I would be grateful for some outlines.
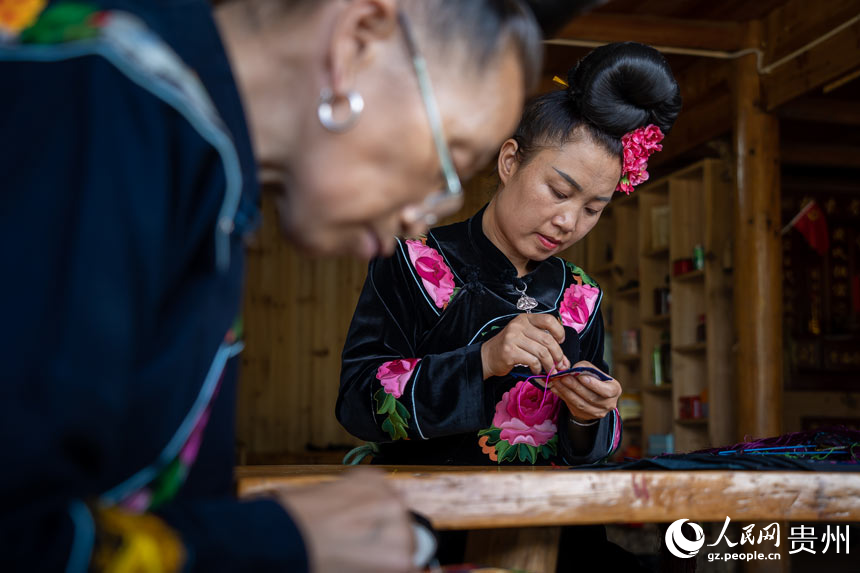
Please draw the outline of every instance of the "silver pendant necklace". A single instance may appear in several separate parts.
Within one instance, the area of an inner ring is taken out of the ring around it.
[[[516,291],[521,295],[516,304],[517,309],[529,313],[538,306],[538,302],[532,297],[526,294],[527,286],[524,282],[522,289],[515,287]]]

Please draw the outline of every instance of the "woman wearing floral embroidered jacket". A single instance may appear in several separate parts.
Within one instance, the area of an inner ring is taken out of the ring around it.
[[[345,345],[337,416],[346,429],[360,438],[380,443],[374,462],[404,464],[587,464],[603,460],[620,445],[621,423],[616,406],[622,385],[604,373],[601,289],[581,268],[554,255],[580,240],[593,228],[615,191],[627,193],[647,178],[646,163],[672,125],[680,109],[679,89],[665,60],[656,50],[637,43],[616,43],[593,50],[568,75],[568,88],[538,97],[528,105],[515,135],[504,143],[496,160],[500,183],[492,201],[467,221],[433,229],[424,239],[400,241],[394,257],[372,261]],[[528,374],[552,373],[573,367],[588,367],[599,370],[551,378],[548,393],[524,379]]]

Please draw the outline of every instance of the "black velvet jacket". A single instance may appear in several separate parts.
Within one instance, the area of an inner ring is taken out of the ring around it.
[[[380,444],[375,463],[444,465],[527,464],[588,464],[603,460],[619,446],[622,422],[616,410],[600,421],[591,450],[575,454],[568,433],[569,415],[563,402],[550,393],[545,394],[513,374],[529,374],[525,368],[516,368],[511,375],[483,380],[480,346],[521,311],[515,307],[523,289],[539,303],[532,311],[559,316],[561,309],[580,307],[579,322],[571,325],[570,312],[566,313],[564,351],[572,364],[585,359],[606,372],[603,351],[604,328],[600,312],[601,290],[581,269],[557,257],[550,257],[520,279],[513,265],[482,232],[483,208],[469,220],[434,229],[424,241],[399,241],[394,257],[372,260],[344,347],[337,417],[346,429],[357,437]]]

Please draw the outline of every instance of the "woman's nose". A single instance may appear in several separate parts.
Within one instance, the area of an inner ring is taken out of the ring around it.
[[[572,233],[576,228],[578,217],[578,211],[574,210],[565,210],[554,217],[552,222],[562,231],[566,233]]]

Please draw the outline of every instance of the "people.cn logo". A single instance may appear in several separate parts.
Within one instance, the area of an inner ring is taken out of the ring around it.
[[[681,519],[674,522],[667,528],[665,536],[665,542],[668,549],[675,556],[681,558],[690,558],[696,555],[705,542],[703,529],[698,524],[690,522],[688,524],[692,529],[696,539],[690,540],[683,534],[682,527],[688,519]]]

